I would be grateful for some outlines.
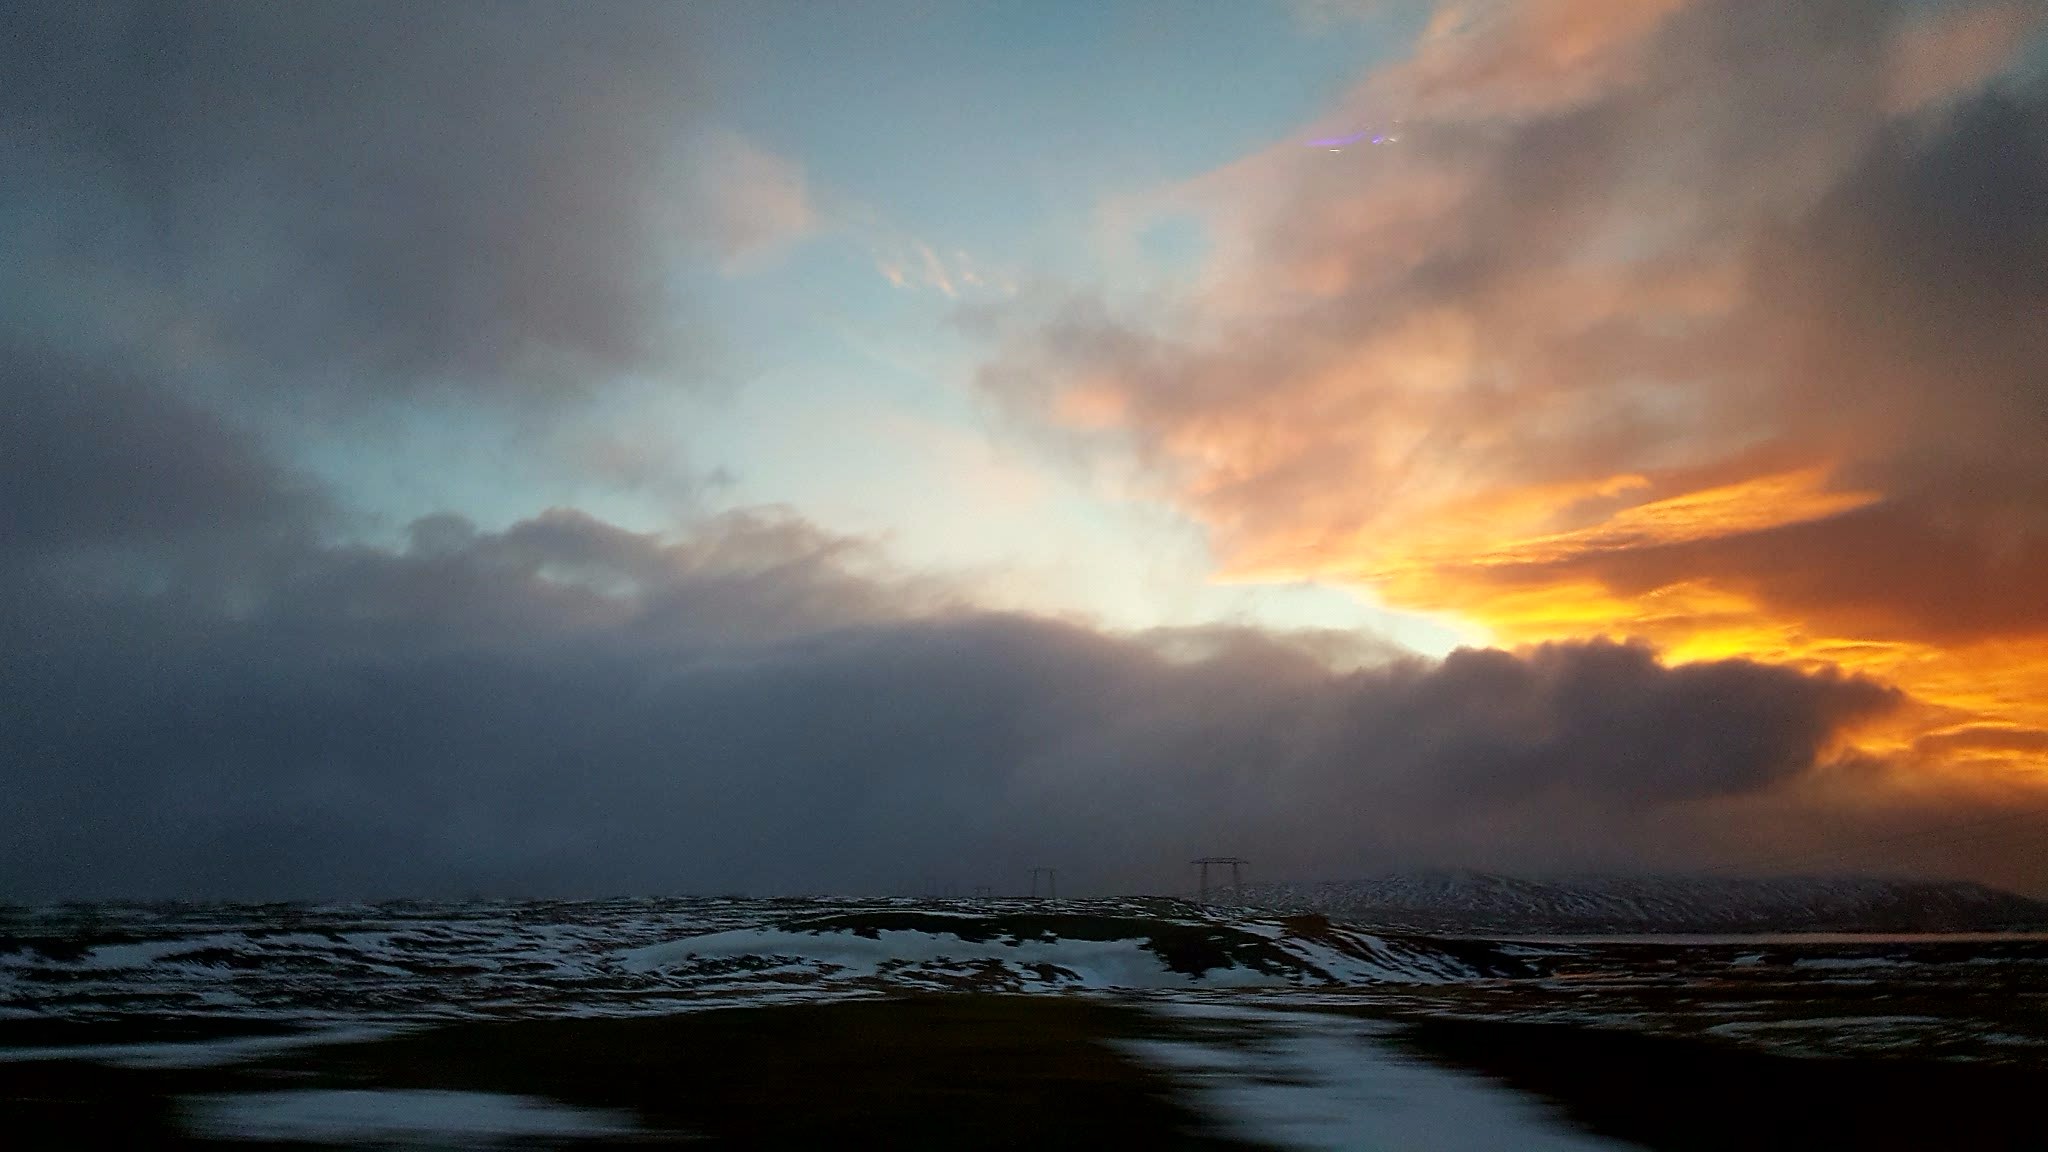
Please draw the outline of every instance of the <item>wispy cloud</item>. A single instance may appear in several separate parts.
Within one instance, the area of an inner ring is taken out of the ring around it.
[[[882,277],[898,289],[935,292],[949,299],[959,299],[968,294],[1015,295],[1018,283],[1012,274],[990,270],[963,250],[955,249],[949,254],[942,253],[924,240],[910,237],[899,239],[880,239],[875,242],[875,267]]]
[[[716,250],[722,268],[730,275],[761,269],[792,246],[820,230],[823,225],[804,167],[795,160],[770,152],[753,141],[727,130],[707,131],[694,144],[689,167],[696,176],[696,198],[691,207],[706,218],[705,234]]]

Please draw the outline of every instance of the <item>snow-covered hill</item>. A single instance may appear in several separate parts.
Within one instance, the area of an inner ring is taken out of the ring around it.
[[[1159,900],[917,902],[905,900],[720,900],[403,904],[318,907],[116,905],[0,910],[0,1019],[15,1016],[197,1015],[338,1023],[531,1014],[634,1014],[743,1003],[930,990],[1033,991],[1407,985],[1532,974],[1528,948],[1354,931],[1313,916],[1273,916]]]
[[[1345,921],[1429,931],[1492,932],[1659,932],[1824,931],[1935,932],[2048,928],[2048,904],[1973,883],[1913,881],[1860,877],[1794,877],[1755,879],[1706,877],[1602,876],[1537,880],[1466,871],[1406,872],[1362,880],[1246,885],[1243,902],[1256,908],[1320,913]]]
[[[1314,916],[1273,919],[1203,915],[1183,905],[1136,910],[1108,904],[1080,904],[1053,911],[1026,906],[997,911],[874,910],[807,918],[768,926],[686,937],[632,950],[619,958],[624,969],[708,988],[739,980],[782,980],[794,985],[883,989],[978,990],[1145,989],[1422,984],[1531,973],[1516,949],[1362,933]]]

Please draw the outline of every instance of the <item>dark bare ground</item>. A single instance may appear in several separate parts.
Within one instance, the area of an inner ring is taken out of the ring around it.
[[[207,1147],[179,1129],[179,1098],[210,1093],[305,1088],[455,1089],[536,1096],[577,1106],[631,1111],[647,1131],[630,1146],[980,1148],[1246,1149],[1214,1133],[1184,1102],[1164,1075],[1124,1057],[1106,1040],[1171,1036],[1180,1025],[1135,1007],[1087,998],[950,994],[871,1001],[755,1007],[626,1019],[524,1019],[449,1025],[376,1040],[295,1051],[248,1063],[203,1069],[135,1069],[71,1060],[0,1063],[0,1148]],[[2048,1097],[2048,1069],[2039,1061],[1994,1062],[1931,1058],[1927,1055],[1795,1057],[1698,1034],[1650,1034],[1574,1024],[1448,1018],[1428,1013],[1365,1011],[1400,1025],[1392,1039],[1423,1059],[1480,1073],[1553,1101],[1585,1128],[1655,1149],[1994,1149],[2046,1147],[2040,1102]],[[3,1038],[53,1044],[191,1038],[213,1029],[133,1022],[119,1029],[14,1022]]]
[[[2048,1070],[2040,1065],[1906,1058],[1787,1056],[1697,1037],[1660,1035],[1560,1024],[1443,1019],[1412,1020],[1397,1036],[1398,1042],[1433,1061],[1479,1072],[1554,1101],[1580,1124],[1596,1132],[1671,1152],[1844,1148],[1865,1152],[2048,1148]]]
[[[0,1064],[0,1142],[9,1148],[204,1147],[177,1129],[177,1096],[284,1088],[433,1088],[535,1095],[573,1105],[632,1110],[650,1131],[635,1147],[682,1142],[694,1147],[1071,1148],[1105,1146],[1225,1150],[1247,1146],[1206,1133],[1198,1117],[1178,1102],[1164,1076],[1118,1055],[1103,1041],[1147,1025],[1137,1010],[1080,999],[949,995],[884,1001],[757,1007],[648,1018],[525,1020],[453,1025],[370,1042],[329,1047],[230,1068],[149,1070],[112,1068],[76,1061]]]

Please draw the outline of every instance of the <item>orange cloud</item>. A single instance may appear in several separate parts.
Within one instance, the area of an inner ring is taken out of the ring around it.
[[[1674,662],[1737,658],[1862,673],[1905,690],[1916,702],[1856,732],[1857,748],[1921,779],[2005,779],[2048,792],[2048,410],[2039,399],[2048,361],[2048,94],[2016,84],[1986,90],[2044,25],[2039,10],[2000,3],[1956,5],[1932,15],[1894,3],[1751,4],[1743,0],[1443,3],[1410,58],[1363,80],[1326,123],[1406,117],[1402,144],[1361,155],[1279,146],[1155,198],[1161,212],[1204,216],[1213,263],[1176,310],[1143,322],[1080,306],[1015,332],[986,385],[1068,427],[1131,446],[1211,531],[1229,580],[1323,579],[1367,584],[1392,606],[1463,617],[1507,645],[1604,637],[1646,639]]]
[[[1647,60],[1647,42],[1688,0],[1472,0],[1440,4],[1411,59],[1374,77],[1364,90],[1375,103],[1395,103],[1414,116],[1432,119],[1518,117],[1548,114],[1591,100],[1617,85],[1641,80]]]

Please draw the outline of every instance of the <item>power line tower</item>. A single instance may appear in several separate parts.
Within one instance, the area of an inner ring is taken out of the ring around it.
[[[1038,898],[1039,878],[1042,874],[1046,877],[1047,898],[1057,900],[1056,885],[1056,868],[1050,867],[1034,867],[1030,869],[1031,875],[1031,898]]]
[[[1237,857],[1204,857],[1190,862],[1200,869],[1199,894],[1199,903],[1209,904],[1210,884],[1210,867],[1215,866],[1228,866],[1231,878],[1230,883],[1233,902],[1241,904],[1243,900],[1241,870],[1250,861]]]

